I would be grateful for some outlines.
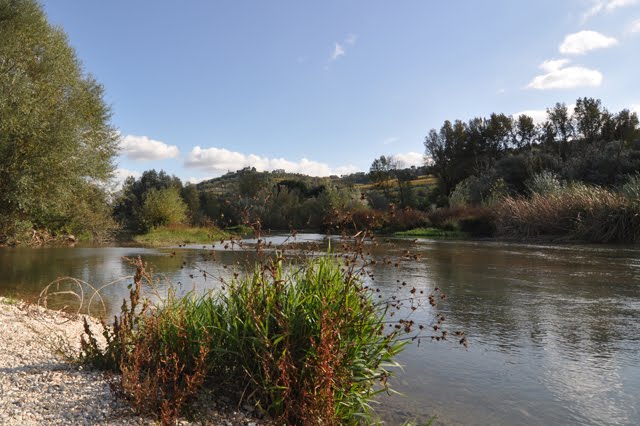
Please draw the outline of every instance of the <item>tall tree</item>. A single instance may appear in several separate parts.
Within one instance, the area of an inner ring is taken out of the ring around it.
[[[601,138],[603,125],[606,123],[609,114],[606,110],[602,108],[600,99],[586,98],[578,98],[574,109],[575,125],[578,135],[586,142],[592,143]]]
[[[128,177],[125,181],[122,189],[115,203],[114,210],[114,217],[127,229],[134,232],[144,232],[149,229],[148,222],[144,219],[142,210],[147,196],[150,192],[163,190],[173,188],[179,191],[182,189],[182,183],[178,177],[169,175],[162,170],[158,173],[155,169],[144,171],[140,178],[136,179],[132,177]]]
[[[397,167],[397,164],[391,156],[385,156],[383,155],[374,160],[370,168],[370,178],[383,192],[386,198],[390,200],[390,193],[391,181],[395,176],[395,171]]]
[[[34,0],[0,0],[0,236],[10,234],[17,223],[27,222],[39,227],[49,227],[53,224],[73,220],[74,209],[70,209],[81,192],[76,190],[80,187],[108,181],[113,170],[112,160],[117,151],[118,136],[110,121],[111,112],[103,100],[103,88],[89,75],[85,74],[63,31],[50,25],[38,2]]]
[[[570,146],[569,141],[574,137],[575,127],[572,117],[567,107],[564,103],[556,103],[555,107],[546,109],[548,118],[544,126],[544,132],[545,134],[544,141],[549,145],[556,148],[558,154],[564,162],[570,155]]]
[[[534,143],[536,136],[536,127],[533,118],[527,115],[521,115],[516,119],[515,126],[513,137],[513,145],[517,148],[530,147]]]

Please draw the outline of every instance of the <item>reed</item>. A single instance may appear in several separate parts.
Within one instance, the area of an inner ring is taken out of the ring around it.
[[[604,243],[635,243],[640,241],[640,203],[622,193],[600,187],[581,184],[572,184],[558,190],[545,193],[535,193],[529,198],[520,198],[508,197],[498,206],[495,216],[499,235],[526,238],[545,236],[552,236],[584,241]]]

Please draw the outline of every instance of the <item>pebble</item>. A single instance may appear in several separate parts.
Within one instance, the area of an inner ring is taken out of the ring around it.
[[[137,415],[126,402],[114,395],[102,372],[86,368],[73,362],[73,357],[79,352],[79,343],[83,328],[82,317],[69,315],[20,302],[16,303],[0,297],[0,425],[102,425],[106,426],[127,425],[156,425],[155,419]],[[177,424],[188,426],[197,424],[257,426],[267,424],[254,419],[247,413],[216,410],[216,404],[210,403],[203,414],[199,414],[196,423],[181,418]],[[98,321],[88,318],[92,327],[99,331],[100,326]]]

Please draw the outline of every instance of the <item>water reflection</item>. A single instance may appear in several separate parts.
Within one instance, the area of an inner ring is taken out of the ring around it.
[[[640,334],[640,250],[628,247],[575,247],[416,240],[370,247],[376,257],[394,259],[391,263],[377,263],[374,278],[367,284],[379,287],[383,298],[402,293],[413,287],[427,294],[437,287],[443,288],[449,297],[438,307],[446,316],[449,330],[465,330],[471,343],[468,350],[452,343],[433,343],[428,340],[408,348],[400,357],[405,369],[395,380],[396,388],[406,395],[385,398],[380,410],[384,419],[395,425],[413,417],[419,421],[438,415],[437,424],[640,424]],[[160,274],[170,280],[182,291],[205,291],[220,284],[214,277],[229,277],[232,271],[244,271],[255,259],[255,251],[224,250],[223,246],[209,247],[194,246],[156,250],[134,248],[64,249],[0,249],[0,293],[37,294],[44,285],[61,275],[71,275],[92,283],[106,283],[116,278],[132,274],[132,268],[121,258],[140,255]],[[127,294],[126,285],[105,288],[105,296],[113,310]],[[428,321],[434,313],[428,305],[413,314],[416,321]],[[401,260],[406,249],[422,254],[418,262]],[[302,236],[298,242],[312,241],[324,244],[324,235]]]

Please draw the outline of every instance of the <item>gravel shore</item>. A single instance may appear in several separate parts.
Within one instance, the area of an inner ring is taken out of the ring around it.
[[[66,358],[65,354],[77,353],[83,328],[82,319],[9,299],[0,297],[0,425],[156,425],[155,419],[137,416],[127,403],[114,395],[102,372],[86,369]],[[195,422],[181,420],[178,424],[241,425],[255,426],[261,423],[243,412],[216,408],[216,404],[212,401],[205,406]],[[94,319],[93,325],[100,327]]]

